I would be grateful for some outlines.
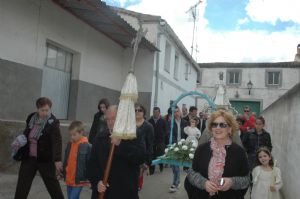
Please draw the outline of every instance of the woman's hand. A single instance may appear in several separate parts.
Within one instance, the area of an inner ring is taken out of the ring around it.
[[[270,191],[272,192],[276,192],[276,190],[275,186],[270,186]]]
[[[224,180],[224,185],[222,186],[220,186],[219,190],[222,191],[227,191],[231,188],[233,183],[231,178],[223,178]]]
[[[104,193],[106,190],[108,186],[109,188],[109,184],[106,185],[106,187],[103,183],[103,181],[99,181],[97,188],[99,193]]]
[[[207,180],[205,183],[205,190],[209,193],[216,193],[218,190],[218,184],[217,186],[214,182]]]

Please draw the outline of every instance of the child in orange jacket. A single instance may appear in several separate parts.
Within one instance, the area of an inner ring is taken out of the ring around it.
[[[87,179],[87,161],[88,161],[91,149],[91,145],[88,142],[87,137],[83,136],[84,126],[82,122],[78,121],[73,121],[69,127],[68,131],[70,135],[71,140],[68,144],[65,151],[65,155],[63,167],[64,175],[65,182],[67,186],[67,191],[68,199],[79,199],[81,191],[83,187],[88,185],[89,183]]]

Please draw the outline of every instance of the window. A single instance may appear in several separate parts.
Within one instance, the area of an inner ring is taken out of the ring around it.
[[[48,43],[47,44],[47,53],[46,62],[46,66],[60,70],[66,72],[71,72],[73,54],[63,49]]]
[[[189,65],[187,62],[185,65],[185,80],[188,80],[189,70]]]
[[[281,71],[267,71],[266,74],[266,86],[281,86]]]
[[[177,53],[175,54],[174,69],[174,79],[178,80],[178,76],[179,66],[179,57]]]
[[[165,71],[170,72],[170,67],[171,51],[171,47],[169,43],[167,41],[165,47],[165,52],[164,67]]]
[[[241,70],[229,70],[231,71],[227,71],[227,84],[230,85],[240,85],[241,83]]]
[[[197,84],[201,84],[202,78],[202,71],[197,71],[197,78],[196,82]]]

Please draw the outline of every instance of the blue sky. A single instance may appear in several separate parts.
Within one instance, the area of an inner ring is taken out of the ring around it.
[[[271,24],[266,22],[256,22],[248,18],[247,13],[245,9],[249,1],[247,0],[208,0],[207,5],[204,16],[208,19],[209,26],[212,30],[221,31],[229,31],[234,30],[238,28],[244,30],[265,30],[270,32],[277,31],[281,31],[286,29],[286,28],[294,26],[295,24],[292,20],[286,21],[277,20],[275,24]],[[241,25],[238,23],[240,19],[245,19],[246,17],[249,21],[245,24]]]
[[[198,58],[209,62],[216,61],[232,61],[237,62],[244,61],[248,62],[259,61],[292,61],[296,51],[295,49],[300,40],[300,0],[203,0],[199,7],[199,20],[197,26],[197,34],[198,38],[197,42],[203,55]],[[191,6],[195,4],[198,0],[104,0],[107,4],[149,14],[158,15],[162,16],[170,24],[188,49],[191,42],[191,37],[187,32],[187,28],[192,29],[190,21],[185,11]],[[246,45],[251,46],[250,49],[241,52],[241,48]],[[223,53],[228,50],[228,46],[232,46],[231,53]],[[257,51],[255,44],[260,44],[261,51]],[[220,55],[217,54],[216,47],[220,49]],[[281,48],[286,48],[284,52]],[[235,57],[230,55],[235,53]],[[206,42],[209,38],[210,43]],[[246,36],[248,41],[245,41]]]

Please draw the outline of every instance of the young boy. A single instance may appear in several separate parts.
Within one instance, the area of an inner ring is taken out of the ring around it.
[[[71,139],[66,148],[65,152],[65,156],[63,165],[64,171],[63,169],[64,179],[66,183],[67,189],[68,199],[79,199],[80,194],[83,187],[88,185],[87,174],[87,164],[89,157],[91,149],[91,145],[88,143],[88,139],[83,135],[84,131],[84,126],[82,122],[78,121],[73,121],[70,125],[68,131]]]

